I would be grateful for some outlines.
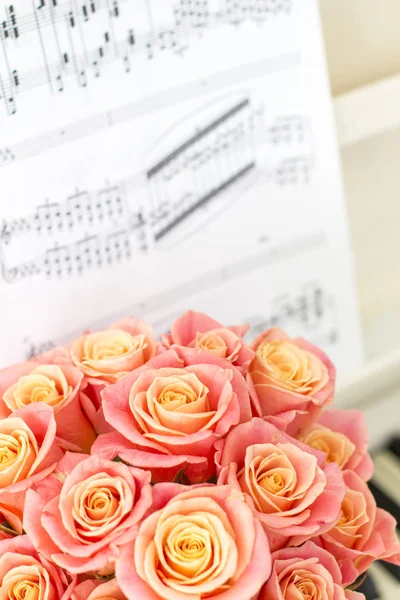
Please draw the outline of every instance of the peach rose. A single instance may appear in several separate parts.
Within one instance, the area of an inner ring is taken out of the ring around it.
[[[14,600],[69,600],[76,583],[75,580],[68,580],[66,574],[42,557],[36,550],[27,536],[23,535],[11,539],[0,541],[0,598]]]
[[[266,530],[273,550],[286,544],[297,545],[314,536],[329,530],[339,517],[341,500],[344,494],[344,485],[340,470],[336,464],[324,464],[325,455],[311,449],[276,429],[273,425],[259,418],[253,418],[250,422],[235,427],[228,435],[226,439],[216,444],[217,451],[216,458],[219,469],[218,484],[227,484],[248,494],[250,504]]]
[[[129,600],[175,600],[211,598],[215,599],[248,600],[253,599],[270,575],[271,566],[268,542],[260,524],[246,503],[243,494],[227,486],[197,486],[186,491],[184,486],[164,483],[156,485],[153,489],[157,510],[143,521],[135,542],[125,545],[116,565],[116,577],[122,590]]]
[[[304,434],[298,437],[302,442],[326,453],[328,462],[336,462],[342,470],[352,470],[365,480],[369,480],[373,472],[373,462],[368,452],[368,435],[364,415],[360,410],[346,410],[330,409],[322,412],[317,422]]]
[[[297,434],[300,429],[307,429],[318,417],[323,407],[332,403],[335,383],[335,368],[326,355],[320,350],[301,338],[292,339],[278,328],[272,328],[257,337],[252,346],[257,354],[249,367],[249,382],[254,388],[253,400],[256,416],[262,416],[280,428],[286,428],[291,435]]]
[[[51,408],[41,403],[36,406],[30,405],[15,411],[12,416],[0,420],[0,510],[13,529],[19,533],[23,532],[21,522],[26,490],[33,485],[42,480],[54,470],[63,453],[55,441],[56,425],[53,412]]]
[[[74,590],[71,600],[127,600],[125,595],[121,591],[116,578],[114,578],[101,584],[99,581],[87,580],[79,584]]]
[[[152,499],[149,473],[97,457],[67,453],[57,467],[56,477],[48,479],[34,490],[28,491],[24,513],[24,528],[34,543],[39,552],[58,565],[72,573],[80,573],[97,570],[108,573],[119,553],[119,546],[134,538],[140,521],[151,504]]]
[[[172,480],[179,470],[187,467],[186,474],[192,483],[203,482],[215,473],[214,454],[214,443],[226,435],[233,426],[251,418],[250,400],[246,383],[239,370],[230,363],[207,352],[181,347],[176,347],[160,354],[145,365],[102,392],[104,413],[107,421],[117,432],[99,436],[92,448],[92,452],[111,459],[118,455],[126,462],[134,466],[151,470],[155,481]]]
[[[365,600],[364,595],[359,593],[343,589],[341,572],[333,556],[310,541],[299,547],[284,548],[272,554],[272,575],[261,591],[257,600]]]
[[[68,365],[44,364],[37,362],[30,361],[11,366],[0,371],[0,418],[7,416],[19,409],[32,404],[45,403],[53,410],[57,426],[57,435],[64,440],[74,445],[79,449],[89,451],[96,436],[93,428],[81,408],[79,395],[82,384],[83,374],[76,368]],[[48,353],[49,361],[53,355]]]
[[[195,311],[187,311],[172,324],[170,334],[166,334],[162,336],[163,345],[167,348],[176,345],[195,348],[208,351],[220,358],[227,360],[242,370],[246,370],[254,356],[254,351],[243,341],[242,337],[248,329],[248,326],[224,327],[219,323],[206,315]]]
[[[80,396],[80,400],[85,413],[94,427],[97,433],[105,433],[113,430],[105,421],[102,406],[101,393],[104,388],[144,364],[156,354],[157,345],[152,336],[152,328],[139,319],[129,317],[115,323],[108,329],[92,333],[87,333],[71,343],[69,348],[70,358],[73,362],[85,375],[85,379]]]
[[[135,318],[125,318],[112,325],[109,329],[83,335],[71,343],[69,348],[71,360],[87,377],[99,379],[104,382],[112,383],[144,364],[155,355],[157,346],[152,337],[152,328],[139,319]]]
[[[396,521],[389,513],[377,507],[374,498],[367,485],[359,476],[352,471],[344,471],[343,476],[346,486],[346,492],[341,504],[341,514],[335,526],[321,536],[318,542],[333,555],[342,569],[344,581],[346,585],[350,584],[376,560],[383,560],[400,565],[400,544],[396,535]]]

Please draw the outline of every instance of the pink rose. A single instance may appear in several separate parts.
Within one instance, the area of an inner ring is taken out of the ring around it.
[[[156,485],[153,489],[157,510],[143,521],[135,542],[125,545],[116,565],[116,577],[128,600],[175,600],[211,598],[215,599],[248,600],[254,598],[270,574],[271,566],[268,542],[260,524],[246,503],[243,494],[227,486],[197,486],[186,491],[184,486],[164,483]]]
[[[365,595],[343,589],[341,572],[333,556],[310,541],[299,547],[284,548],[273,553],[272,575],[261,591],[258,600],[296,600],[305,599],[336,600],[365,600]]]
[[[336,462],[342,470],[352,470],[364,480],[369,480],[373,472],[373,462],[368,452],[368,435],[364,415],[360,410],[346,410],[330,409],[322,412],[317,422],[304,434],[299,437],[302,442],[326,453],[328,462]]]
[[[138,528],[138,524],[151,504],[152,499],[149,473],[97,457],[67,453],[57,467],[56,477],[50,478],[37,487],[36,491],[28,490],[24,514],[24,528],[41,554],[72,573],[80,573],[96,570],[107,571],[112,566],[119,553],[119,546],[134,538]]]
[[[333,402],[333,398],[335,379],[335,370],[334,366],[323,352],[308,342],[300,338],[292,339],[278,328],[272,328],[257,337],[252,346],[257,354],[249,367],[249,381],[254,387],[253,399],[256,416],[264,417],[280,428],[286,428],[291,435],[296,435],[300,429],[306,430],[318,417],[323,408]]]
[[[91,451],[111,459],[118,455],[126,462],[138,467],[151,470],[154,480],[172,480],[179,470],[187,467],[186,474],[192,483],[203,482],[215,473],[214,454],[214,443],[226,435],[233,426],[251,418],[250,400],[246,383],[239,370],[228,362],[208,352],[181,347],[176,347],[160,354],[145,365],[102,392],[104,413],[107,421],[117,432],[99,436]]]
[[[167,348],[176,345],[195,348],[207,351],[230,362],[243,370],[247,368],[254,356],[254,352],[245,343],[242,338],[248,329],[248,326],[229,327],[224,327],[219,323],[206,315],[195,311],[187,311],[172,324],[171,329],[171,333],[162,336],[163,345]]]
[[[29,599],[36,600],[69,600],[76,583],[76,580],[69,580],[64,572],[49,562],[38,553],[27,536],[23,535],[10,539],[0,541],[0,598],[16,600]]]
[[[107,329],[93,333],[87,332],[69,345],[70,359],[85,375],[85,379],[80,396],[82,407],[97,433],[105,433],[113,430],[104,419],[100,394],[104,388],[144,364],[156,354],[157,345],[152,336],[152,328],[139,319],[130,317],[117,322]]]
[[[396,521],[389,513],[377,507],[374,498],[367,485],[358,475],[351,471],[344,471],[343,476],[347,489],[341,504],[341,514],[335,526],[321,536],[319,543],[333,555],[343,570],[343,578],[346,585],[350,584],[376,560],[383,560],[400,565],[400,544],[396,535]]]
[[[57,426],[57,435],[68,442],[75,444],[81,449],[89,451],[95,437],[95,433],[90,423],[82,411],[80,404],[79,395],[83,378],[82,372],[72,366],[52,364],[52,353],[47,353],[50,364],[42,364],[38,362],[30,362],[20,363],[4,369],[0,370],[0,418],[5,417],[26,406],[34,405],[40,402],[47,404],[54,413]]]
[[[56,425],[52,409],[41,403],[35,406],[30,405],[16,411],[8,418],[0,419],[0,509],[4,516],[18,533],[22,533],[22,525],[21,521],[25,498],[26,490],[43,479],[52,472],[63,455],[62,451],[55,440]]]
[[[271,424],[259,418],[253,418],[250,422],[235,427],[223,441],[216,443],[217,451],[216,459],[220,471],[217,484],[227,484],[248,494],[250,504],[266,530],[272,548],[275,549],[286,544],[297,545],[318,534],[329,530],[339,517],[341,500],[344,494],[344,486],[340,468],[334,463],[324,465],[324,453],[319,453],[281,432]]]
[[[103,583],[99,581],[87,580],[79,584],[74,590],[71,600],[127,600],[125,595],[121,591],[116,578],[110,580]]]
[[[155,355],[157,346],[152,337],[152,328],[139,319],[130,317],[121,320],[115,323],[108,329],[83,335],[71,343],[69,348],[71,360],[87,377],[99,379],[103,382],[113,383],[130,372],[143,365]]]

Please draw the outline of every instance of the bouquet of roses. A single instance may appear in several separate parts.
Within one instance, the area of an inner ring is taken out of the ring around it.
[[[199,600],[205,598],[224,600],[355,600],[365,597],[354,590],[362,573],[378,558],[400,565],[400,550],[393,517],[377,507],[367,485],[373,468],[367,449],[367,435],[360,411],[327,409],[334,397],[335,368],[324,353],[303,339],[292,339],[276,327],[263,333],[249,346],[243,340],[247,327],[225,327],[203,314],[187,312],[173,323],[169,333],[154,341],[151,328],[137,318],[124,319],[104,331],[87,332],[69,345],[0,371],[0,599],[23,600]]]

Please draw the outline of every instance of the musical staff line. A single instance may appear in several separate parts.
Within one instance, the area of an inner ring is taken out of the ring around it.
[[[135,0],[101,1],[90,3],[74,0],[61,3],[48,0],[38,6],[33,2],[32,13],[18,15],[13,4],[6,9],[6,17],[0,28],[0,40],[3,50],[6,72],[2,72],[0,62],[0,76],[2,80],[1,97],[5,103],[6,113],[10,116],[17,112],[16,96],[42,86],[48,86],[51,94],[55,88],[60,92],[64,91],[67,77],[75,76],[78,87],[86,87],[90,81],[87,73],[91,72],[94,78],[99,78],[103,66],[111,61],[122,61],[123,70],[128,74],[131,70],[130,60],[134,56],[143,56],[148,60],[153,60],[157,52],[171,51],[180,54],[188,49],[193,36],[198,37],[198,31],[211,30],[225,25],[238,26],[247,21],[261,21],[290,13],[293,0],[242,0],[233,3],[229,0],[221,0],[214,9],[208,2],[194,10],[189,0],[182,0],[172,6],[169,26],[155,25],[151,16],[148,17],[147,31],[136,31],[132,11]],[[39,51],[35,67],[26,71],[20,68],[14,46],[27,35],[31,40],[28,51],[30,55],[37,42]],[[91,12],[96,14],[96,22],[92,23]],[[93,31],[98,41],[92,43]],[[151,7],[151,3],[147,0],[146,6]]]
[[[39,153],[47,151],[90,135],[121,124],[139,116],[158,110],[173,103],[186,100],[194,96],[200,97],[209,93],[210,89],[217,91],[234,85],[242,81],[244,73],[249,79],[254,79],[276,71],[290,69],[300,64],[300,55],[296,53],[289,53],[272,58],[264,59],[248,64],[240,65],[234,69],[221,71],[200,82],[196,78],[192,81],[151,96],[139,101],[130,102],[110,111],[96,114],[91,117],[68,124],[61,129],[56,129],[9,146],[0,148],[0,168],[16,160],[23,160]]]
[[[312,134],[307,119],[299,115],[279,115],[268,124],[263,121],[263,109],[255,105],[250,97],[243,97],[229,103],[226,97],[224,103],[215,107],[214,116],[208,115],[208,121],[199,128],[185,121],[185,139],[174,139],[173,149],[154,159],[150,168],[127,177],[119,182],[107,183],[93,191],[77,189],[60,202],[52,202],[48,199],[37,205],[34,213],[15,219],[4,220],[0,229],[0,244],[3,278],[10,283],[32,276],[44,274],[50,278],[83,273],[85,269],[100,268],[124,260],[128,260],[135,254],[146,253],[186,222],[200,209],[204,209],[196,225],[197,230],[212,218],[217,218],[223,209],[232,203],[236,185],[251,172],[257,169],[257,151],[268,143],[275,146],[283,144],[286,149],[272,170],[260,170],[277,185],[308,183],[312,164],[309,147]],[[22,246],[12,243],[21,235],[34,236],[31,241],[42,246],[42,254],[33,259],[21,260],[15,250]],[[49,247],[47,239],[57,237],[57,244]],[[71,234],[77,235],[78,239],[70,243]],[[68,240],[65,244],[58,242],[63,236]],[[294,154],[294,149],[304,152],[299,155]]]
[[[189,300],[198,290],[214,290],[220,286],[225,286],[230,282],[253,274],[260,270],[264,269],[319,249],[326,245],[327,238],[324,232],[318,231],[313,234],[302,236],[293,241],[285,242],[245,257],[231,264],[222,266],[190,279],[154,296],[150,296],[139,302],[131,304],[123,309],[121,313],[110,313],[103,318],[92,323],[92,330],[105,328],[124,314],[130,314],[148,318],[152,314],[163,313],[163,319],[152,319],[152,323],[157,329],[156,334],[165,331],[174,313],[171,309],[169,316],[165,314],[166,308],[183,299]],[[53,340],[54,345],[66,344],[81,334],[80,330],[76,330]],[[252,315],[248,319],[252,328],[251,334],[256,335],[258,330],[261,326],[261,317]],[[326,314],[326,299],[322,293],[321,297],[322,309]],[[306,286],[303,286],[300,295],[304,296]],[[310,301],[315,305],[315,301],[309,293]],[[319,320],[323,318],[323,314],[319,313]],[[317,291],[320,286],[315,286]],[[316,291],[317,295],[321,293]],[[274,317],[273,313],[270,318]]]

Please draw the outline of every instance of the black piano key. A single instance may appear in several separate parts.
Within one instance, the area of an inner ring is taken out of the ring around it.
[[[394,502],[391,498],[387,496],[383,490],[379,488],[371,481],[368,484],[378,506],[383,509],[387,511],[394,516],[399,526],[400,524],[400,506]]]
[[[356,591],[364,594],[366,599],[367,600],[381,600],[381,596],[375,583],[374,580],[370,574],[366,574],[368,575],[362,581],[356,588]]]
[[[398,437],[396,437],[391,440],[388,445],[388,449],[394,454],[396,455],[396,457],[400,459],[400,438]]]
[[[368,484],[378,506],[393,515],[397,522],[397,531],[400,536],[400,489],[397,489],[396,484],[400,475],[400,438],[396,437],[391,439],[383,450],[375,455],[374,459],[375,465],[375,472],[371,480]],[[391,577],[400,582],[400,567],[384,561],[379,561],[379,565],[388,573],[388,577]]]

